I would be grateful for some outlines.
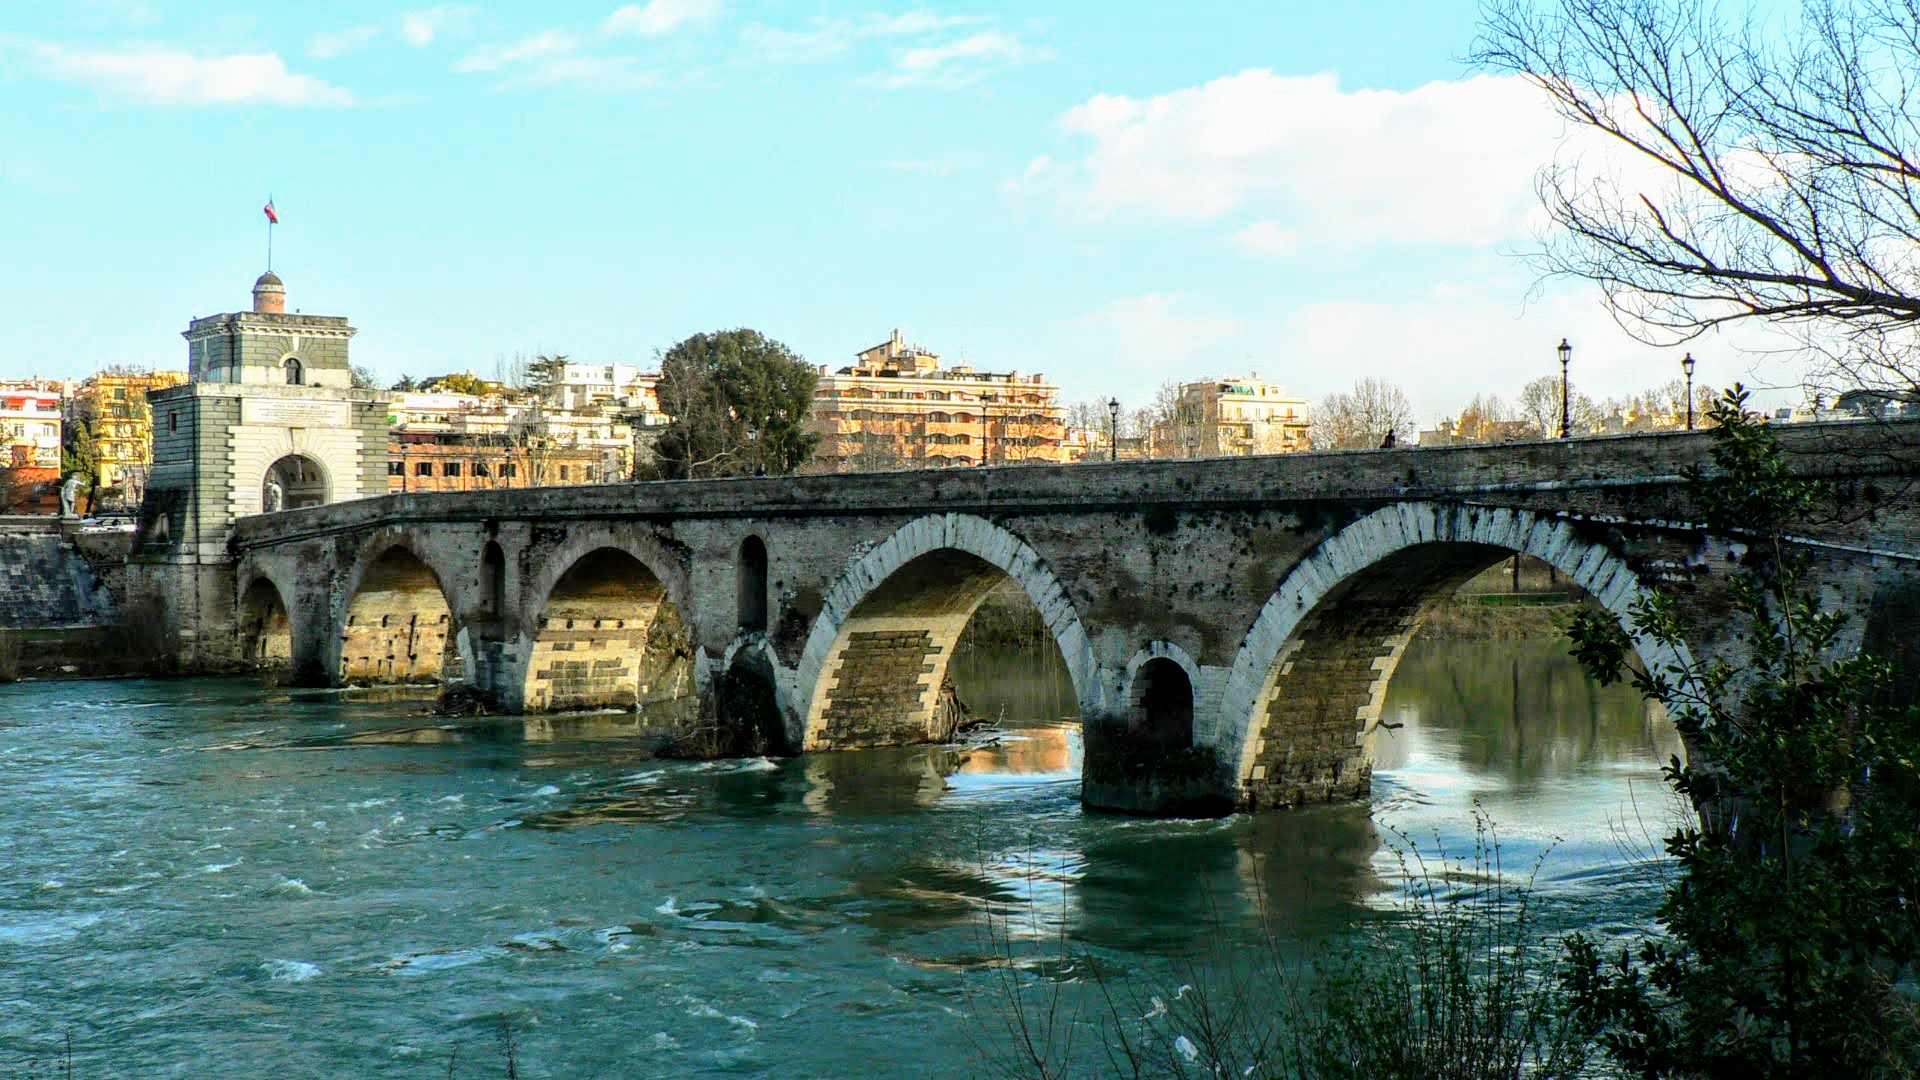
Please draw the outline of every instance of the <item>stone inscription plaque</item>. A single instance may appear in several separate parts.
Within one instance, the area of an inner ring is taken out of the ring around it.
[[[278,425],[294,427],[344,427],[350,424],[349,403],[344,401],[317,401],[242,397],[241,423],[248,425]]]

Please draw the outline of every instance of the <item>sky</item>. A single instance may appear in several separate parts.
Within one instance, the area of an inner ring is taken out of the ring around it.
[[[1535,172],[1569,146],[1569,133],[1530,86],[1469,67],[1477,7],[1461,0],[964,3],[684,0],[262,5],[130,0],[0,1],[0,377],[79,377],[107,363],[184,368],[187,321],[248,306],[250,282],[266,265],[266,198],[280,211],[272,258],[293,308],[352,319],[354,358],[384,380],[470,369],[491,377],[502,359],[533,351],[644,365],[688,333],[748,325],[836,368],[895,329],[954,363],[1047,375],[1067,398],[1146,404],[1161,382],[1253,373],[1314,399],[1371,375],[1405,388],[1424,427],[1485,391],[1513,399],[1527,379],[1559,373],[1553,347],[1569,338],[1575,386],[1601,398],[1677,378],[1687,348],[1704,382],[1793,383],[1796,374],[1715,338],[1653,349],[1615,327],[1594,285],[1541,281],[1525,259],[1542,227]]]

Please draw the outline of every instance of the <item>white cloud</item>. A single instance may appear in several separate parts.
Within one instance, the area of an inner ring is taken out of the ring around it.
[[[315,59],[329,59],[364,48],[380,35],[381,31],[377,26],[365,25],[334,31],[326,31],[314,34],[308,39],[307,54]]]
[[[512,65],[527,63],[533,61],[549,61],[574,52],[580,44],[579,39],[569,32],[558,30],[544,30],[507,45],[484,46],[475,50],[455,64],[454,70],[461,72],[495,72]]]
[[[1408,91],[1341,89],[1334,75],[1286,76],[1256,68],[1201,85],[1143,99],[1101,94],[1069,110],[1060,120],[1064,131],[1092,142],[1084,156],[1053,171],[1049,179],[1096,220],[1125,212],[1199,222],[1252,218],[1237,237],[1245,247],[1288,250],[1301,241],[1345,247],[1374,243],[1491,245],[1526,233],[1537,209],[1532,181],[1540,165],[1551,159],[1563,129],[1537,90],[1518,78],[1482,76],[1455,82],[1436,82]]]
[[[672,82],[667,76],[631,57],[602,57],[578,55],[562,55],[528,66],[502,81],[502,87],[534,87],[567,86],[603,93],[625,93],[659,88]]]
[[[1570,282],[1555,286],[1522,305],[1525,282],[1509,271],[1433,289],[1426,295],[1320,299],[1303,304],[1290,313],[1276,338],[1285,354],[1272,367],[1300,372],[1298,389],[1313,399],[1348,386],[1363,373],[1395,383],[1407,390],[1422,428],[1458,411],[1476,393],[1495,393],[1512,403],[1528,380],[1560,374],[1554,347],[1565,337],[1574,348],[1570,370],[1573,387],[1597,400],[1645,390],[1681,376],[1680,358],[1689,348],[1702,363],[1696,374],[1702,385],[1724,386],[1736,380],[1791,384],[1798,373],[1759,351],[1779,342],[1717,334],[1681,347],[1657,348],[1635,340],[1620,328],[1590,285]]]
[[[972,84],[997,68],[1046,58],[1050,51],[1026,45],[1017,35],[1002,30],[988,29],[937,44],[908,49],[896,57],[893,70],[875,80],[879,86],[891,89],[915,87],[956,88]]]
[[[722,7],[721,0],[651,0],[643,5],[629,3],[615,10],[603,23],[605,33],[614,35],[627,34],[657,36],[671,32],[683,26],[712,20],[719,15]]]
[[[1292,255],[1299,251],[1302,245],[1300,230],[1269,220],[1253,222],[1235,233],[1233,239],[1238,246],[1253,253],[1269,257],[1283,257]]]
[[[472,9],[463,5],[442,4],[431,8],[404,14],[400,18],[399,35],[409,44],[417,48],[422,48],[432,43],[437,37],[461,24],[473,14]]]
[[[989,20],[979,16],[949,16],[923,12],[910,12],[896,15],[868,14],[831,19],[816,17],[800,29],[779,29],[756,23],[742,29],[741,38],[754,62],[772,64],[802,64],[832,61],[845,56],[857,41],[873,39],[922,37],[961,27],[979,25]]]
[[[574,34],[561,30],[546,30],[507,45],[479,48],[455,64],[455,71],[497,73],[500,77],[497,88],[553,87],[566,86],[601,93],[625,93],[658,88],[674,81],[664,73],[644,64],[637,57],[596,55],[583,51],[588,43]]]
[[[1239,366],[1237,360],[1221,366],[1221,355],[1237,357],[1258,335],[1247,321],[1198,308],[1191,298],[1179,294],[1156,292],[1115,301],[1100,309],[1072,320],[1073,330],[1091,339],[1089,353],[1101,356],[1100,372],[1087,372],[1085,382],[1100,386],[1124,381],[1148,396],[1161,380],[1197,378]],[[1149,385],[1137,380],[1150,379]]]
[[[352,104],[352,94],[319,79],[289,71],[277,53],[201,56],[179,49],[155,48],[120,51],[77,49],[43,43],[34,49],[38,62],[53,78],[89,86],[104,98],[160,106],[264,104],[302,106]]]

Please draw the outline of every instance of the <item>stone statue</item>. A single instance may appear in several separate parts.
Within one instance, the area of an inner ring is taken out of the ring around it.
[[[73,517],[76,513],[76,506],[82,484],[82,480],[78,472],[69,474],[59,490],[59,498],[62,517]]]
[[[283,509],[285,499],[283,487],[276,478],[269,478],[265,484],[263,496],[263,510],[268,513],[277,512]]]

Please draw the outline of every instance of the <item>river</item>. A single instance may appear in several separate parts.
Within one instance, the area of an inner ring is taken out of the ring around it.
[[[1415,644],[1391,686],[1370,806],[1325,807],[1213,821],[1138,820],[1081,813],[1074,704],[1056,656],[967,652],[955,659],[963,696],[1007,728],[998,746],[854,752],[775,761],[664,762],[644,756],[617,715],[442,722],[423,717],[417,696],[280,691],[250,679],[25,683],[0,688],[0,1075],[47,1075],[71,1037],[75,1076],[502,1076],[509,1032],[519,1076],[968,1075],[978,1071],[998,1003],[993,958],[1007,930],[1097,953],[1120,980],[1153,978],[1160,961],[1274,933],[1296,942],[1339,934],[1393,897],[1400,849],[1468,851],[1476,805],[1496,824],[1509,870],[1541,861],[1537,888],[1565,922],[1613,928],[1643,924],[1657,898],[1659,870],[1641,857],[1671,812],[1658,771],[1679,740],[1626,689],[1592,687],[1554,641]]]

